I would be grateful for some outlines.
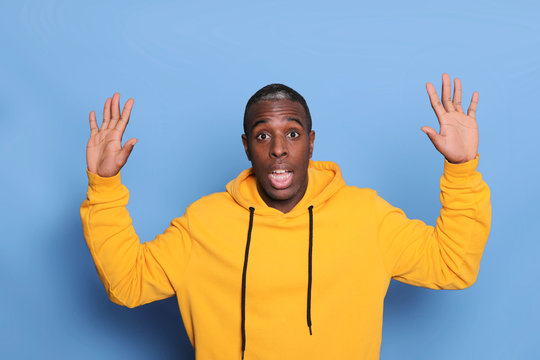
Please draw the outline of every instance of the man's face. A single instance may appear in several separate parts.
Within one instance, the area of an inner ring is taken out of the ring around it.
[[[291,210],[302,198],[307,187],[308,180],[307,169],[312,154],[315,135],[313,131],[308,132],[306,114],[304,109],[300,103],[287,100],[272,100],[257,102],[249,108],[246,119],[247,134],[242,134],[242,139],[246,153],[252,164],[257,183],[259,193],[268,206],[275,208],[285,213]]]

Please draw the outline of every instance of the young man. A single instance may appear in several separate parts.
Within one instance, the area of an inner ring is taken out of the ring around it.
[[[491,211],[489,190],[477,170],[478,133],[475,116],[479,93],[474,92],[467,115],[461,108],[461,82],[456,78],[453,100],[449,75],[443,74],[442,105],[432,85],[427,83],[427,91],[441,127],[440,133],[429,127],[422,128],[446,159],[441,184],[442,211],[435,228],[420,221],[407,219],[403,212],[379,198],[374,190],[346,186],[336,163],[310,161],[315,137],[308,107],[301,95],[284,85],[274,84],[259,90],[249,101],[245,110],[242,140],[252,168],[245,170],[226,186],[226,192],[209,195],[190,205],[183,216],[172,220],[170,227],[152,241],[140,244],[127,211],[128,191],[120,182],[120,172],[137,140],[130,138],[122,148],[121,139],[130,115],[134,100],[129,99],[120,114],[119,93],[106,100],[102,128],[98,129],[94,112],[90,114],[91,135],[87,149],[89,186],[87,198],[80,207],[85,236],[99,275],[112,302],[131,307],[176,295],[186,330],[198,359],[379,359],[384,298],[391,278],[413,285],[439,289],[461,289],[472,285],[476,279],[482,254],[490,230]]]

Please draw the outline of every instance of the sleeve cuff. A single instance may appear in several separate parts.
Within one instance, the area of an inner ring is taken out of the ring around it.
[[[92,173],[87,169],[88,180],[89,182],[89,187],[94,190],[99,190],[103,191],[108,190],[113,190],[117,188],[121,183],[121,174],[119,171],[116,175],[109,177],[103,177],[96,174]]]
[[[444,173],[449,175],[456,176],[468,176],[476,172],[479,160],[479,153],[475,158],[464,163],[459,164],[455,164],[451,163],[445,158],[444,169]]]

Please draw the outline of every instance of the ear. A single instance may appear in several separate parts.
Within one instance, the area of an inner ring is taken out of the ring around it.
[[[248,140],[246,135],[244,134],[241,135],[243,145],[245,150],[246,155],[249,161],[251,161],[251,159],[249,151]]]
[[[314,145],[315,135],[315,131],[311,131],[309,134],[309,140],[310,144],[309,153],[309,158],[311,159],[313,153]]]

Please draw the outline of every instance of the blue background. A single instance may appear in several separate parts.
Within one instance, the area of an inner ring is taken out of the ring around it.
[[[408,216],[433,224],[440,210],[438,183],[444,160],[420,129],[423,124],[439,128],[427,98],[425,82],[433,82],[440,95],[441,73],[462,78],[466,105],[474,89],[479,91],[480,169],[492,191],[493,224],[476,285],[463,291],[435,291],[392,282],[386,299],[381,359],[537,359],[540,288],[537,281],[539,249],[538,225],[538,106],[540,71],[540,7],[536,1],[419,1],[243,2],[103,1],[27,1],[0,4],[0,149],[1,153],[0,356],[5,359],[192,359],[193,353],[183,327],[175,298],[129,310],[110,303],[100,282],[82,234],[79,207],[86,193],[85,148],[89,136],[88,113],[94,109],[100,119],[105,99],[119,90],[122,103],[130,96],[136,100],[124,141],[135,136],[140,139],[121,174],[132,195],[129,209],[141,240],[150,240],[167,227],[171,219],[182,214],[186,206],[203,195],[223,190],[226,183],[249,165],[240,142],[244,104],[255,91],[268,83],[282,82],[298,90],[308,100],[317,134],[313,159],[337,161],[348,184],[374,188],[389,202],[405,210]]]

